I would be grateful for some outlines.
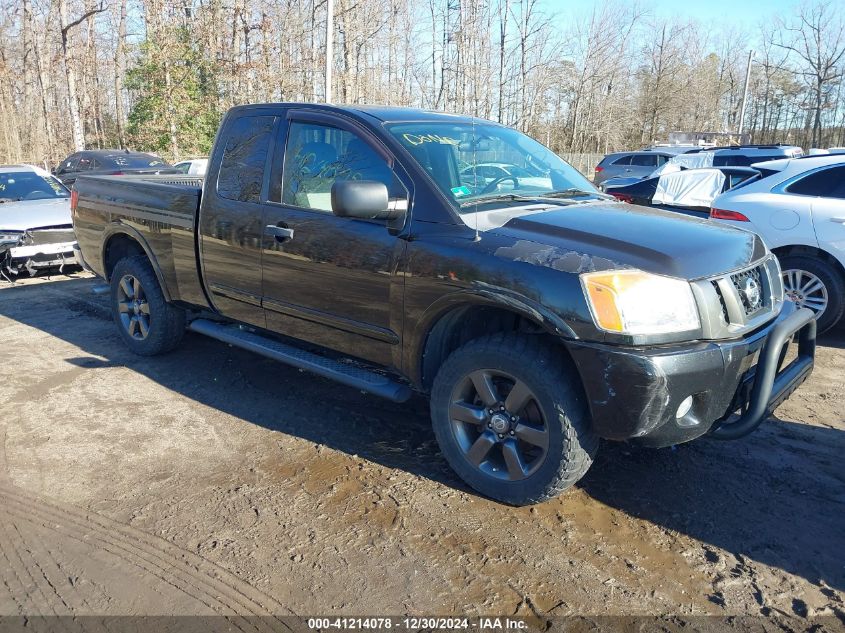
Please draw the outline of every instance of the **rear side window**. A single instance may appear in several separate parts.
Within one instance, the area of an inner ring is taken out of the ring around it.
[[[124,168],[139,169],[151,167],[166,167],[167,165],[162,159],[156,156],[148,154],[122,154],[118,155],[110,155],[103,158],[107,161],[111,163],[115,166]]]
[[[800,195],[845,198],[845,166],[840,166],[821,170],[810,174],[790,184],[786,189],[787,192]]]
[[[273,125],[274,116],[256,116],[254,117],[241,117],[229,126],[217,182],[217,192],[220,197],[231,200],[255,203],[259,202]]]
[[[631,165],[642,166],[657,166],[657,159],[656,155],[650,154],[637,154],[631,156]]]
[[[612,162],[613,165],[630,165],[632,157],[631,155],[625,155],[620,157]]]

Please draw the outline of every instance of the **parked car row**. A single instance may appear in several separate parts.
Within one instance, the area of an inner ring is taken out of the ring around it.
[[[203,178],[208,160],[204,158],[186,160],[171,166],[156,155],[126,150],[87,150],[72,154],[60,163],[51,174],[42,169],[29,165],[0,165],[0,275],[8,281],[21,274],[35,274],[41,271],[55,270],[62,271],[79,265],[75,238],[71,222],[70,209],[71,189],[79,176],[87,175],[102,176],[156,175],[181,174]]]
[[[712,166],[748,166],[754,163],[783,158],[799,157],[804,153],[800,147],[788,145],[744,145],[721,148],[709,148],[705,149],[692,146],[684,146],[676,151],[664,146],[633,152],[620,152],[609,154],[596,166],[593,181],[597,186],[614,177],[645,178],[651,176],[656,169],[677,155],[697,153],[703,151],[712,152],[714,156]]]

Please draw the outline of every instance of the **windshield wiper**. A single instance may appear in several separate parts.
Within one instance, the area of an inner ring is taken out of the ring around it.
[[[24,199],[22,198],[0,198],[0,204],[10,202],[14,202],[21,201]]]
[[[597,191],[591,191],[575,188],[569,188],[569,189],[544,193],[543,196],[549,198],[571,198],[585,196],[595,196],[607,199],[613,198],[613,196]]]
[[[539,198],[535,196],[526,196],[510,193],[503,193],[491,196],[487,196],[465,201],[460,204],[461,208],[477,205],[486,204],[491,202],[506,201],[534,201]]]

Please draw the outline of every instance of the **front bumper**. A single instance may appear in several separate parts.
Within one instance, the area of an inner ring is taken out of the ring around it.
[[[592,415],[593,427],[601,437],[614,440],[635,440],[651,446],[665,446],[686,442],[713,430],[715,436],[730,439],[744,435],[755,428],[805,380],[812,370],[815,351],[815,322],[809,310],[797,308],[787,301],[778,317],[762,328],[740,339],[716,342],[699,342],[671,346],[631,348],[575,341],[568,342],[568,348],[580,373]],[[789,343],[799,333],[799,349],[797,358],[785,368],[781,368]],[[691,395],[693,404],[685,415],[676,417],[680,404]],[[737,409],[743,409],[738,420],[729,417]]]
[[[79,265],[74,248],[76,242],[63,242],[59,243],[18,246],[10,247],[5,253],[4,267],[9,273],[16,275],[26,272],[31,275],[45,269],[59,268],[60,272],[66,266],[74,266]]]

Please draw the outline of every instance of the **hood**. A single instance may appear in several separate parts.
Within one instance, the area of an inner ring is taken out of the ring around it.
[[[56,199],[32,200],[4,203],[0,204],[0,230],[15,231],[23,231],[29,229],[52,226],[71,225],[70,198]]]
[[[565,207],[547,207],[540,211],[523,209],[488,230],[516,240],[511,257],[521,261],[531,261],[575,273],[614,268],[635,268],[652,273],[691,280],[716,275],[748,265],[764,256],[767,248],[756,234],[735,227],[662,210],[621,203],[598,202],[569,205]]]

